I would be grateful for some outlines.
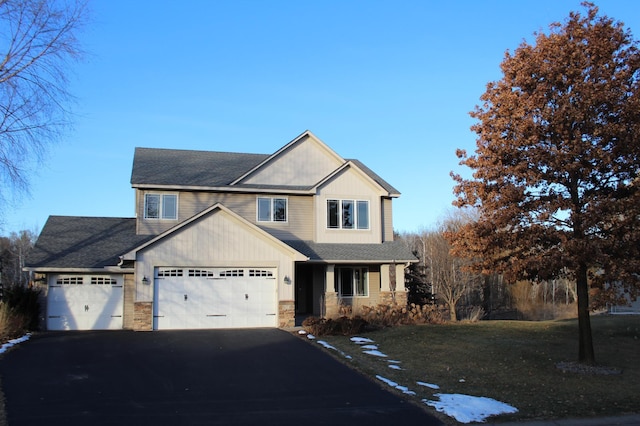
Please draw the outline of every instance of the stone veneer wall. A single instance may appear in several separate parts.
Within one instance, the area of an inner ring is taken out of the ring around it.
[[[280,328],[289,328],[295,326],[295,301],[291,300],[287,300],[283,301],[279,301],[278,326]]]
[[[152,331],[153,327],[153,315],[152,302],[135,302],[134,305],[133,330],[138,331]]]
[[[407,291],[395,291],[395,299],[393,293],[389,291],[382,291],[380,294],[380,303],[385,305],[396,304],[400,306],[407,306]]]
[[[134,305],[135,291],[135,287],[134,274],[124,274],[124,289],[123,312],[123,329],[129,330],[134,329],[133,321],[135,316]]]

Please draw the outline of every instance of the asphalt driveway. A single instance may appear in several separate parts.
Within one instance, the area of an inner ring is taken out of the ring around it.
[[[0,357],[0,374],[9,426],[62,424],[69,425],[125,424],[184,425],[379,425],[402,424],[436,425],[441,423],[418,407],[391,393],[332,358],[319,347],[285,331],[272,329],[242,330],[165,331],[157,332],[50,332],[36,335]]]

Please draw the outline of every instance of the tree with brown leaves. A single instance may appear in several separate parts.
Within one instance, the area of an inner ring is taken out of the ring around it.
[[[477,146],[474,156],[458,149],[459,162],[474,171],[470,180],[452,173],[455,182],[456,205],[477,207],[480,219],[456,233],[454,251],[474,260],[475,271],[495,272],[522,279],[550,279],[566,273],[577,283],[579,331],[579,362],[595,364],[590,322],[589,286],[601,288],[600,297],[620,295],[618,286],[622,285],[635,296],[639,289],[640,256],[640,56],[637,43],[621,23],[598,14],[598,8],[590,3],[583,3],[587,13],[572,12],[564,24],[553,23],[548,34],[536,34],[535,44],[522,43],[513,53],[507,52],[501,66],[503,79],[489,83],[481,103],[470,115],[479,121],[471,128],[477,135]]]

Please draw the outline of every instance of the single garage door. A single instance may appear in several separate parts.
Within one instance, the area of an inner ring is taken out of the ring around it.
[[[275,268],[155,268],[154,307],[154,329],[202,329],[225,328],[277,327],[277,273]]]
[[[55,275],[50,277],[47,299],[47,330],[95,330],[122,329],[123,313],[123,275]]]

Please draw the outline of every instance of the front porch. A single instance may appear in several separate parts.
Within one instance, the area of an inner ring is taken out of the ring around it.
[[[398,304],[404,306],[407,302],[407,295],[404,283],[404,264],[393,263],[387,264],[356,264],[344,265],[297,262],[295,268],[295,323],[298,327],[306,317],[312,316],[327,318],[336,318],[347,315],[357,315],[363,306],[375,306],[381,304]]]

